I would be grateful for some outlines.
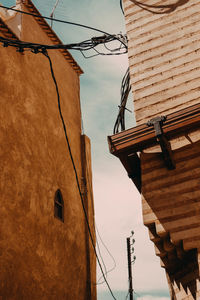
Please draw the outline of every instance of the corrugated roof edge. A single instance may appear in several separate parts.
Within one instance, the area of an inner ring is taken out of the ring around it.
[[[53,43],[54,44],[63,44],[56,34],[48,24],[44,18],[39,17],[34,17],[38,23],[42,28]],[[83,71],[74,59],[67,49],[59,49],[59,50],[63,55],[64,57],[69,63],[72,67],[79,75],[83,74]],[[8,26],[4,20],[0,17],[0,31],[5,37],[13,39],[20,40],[19,39],[15,34]],[[37,9],[32,2],[33,1],[27,0],[22,0],[22,3],[27,7],[30,12],[35,14],[41,16],[40,12]]]
[[[37,22],[45,32],[49,38],[50,38],[54,45],[55,44],[63,44],[56,34],[49,25],[44,18],[33,17],[35,18]],[[63,49],[58,50],[62,53],[66,60],[70,63],[72,67],[79,75],[83,74],[83,71],[77,63],[67,49]],[[22,0],[22,2],[27,8],[30,12],[40,16],[42,15],[40,13],[32,2],[31,0]]]
[[[39,17],[33,17],[35,18],[37,22],[45,32],[49,38],[50,38],[54,45],[55,44],[63,44],[56,34],[49,25],[44,18]],[[83,71],[74,59],[67,49],[62,49],[58,50],[60,51],[68,62],[69,62],[72,67],[79,75],[83,74]],[[30,12],[40,16],[42,15],[40,13],[32,2],[31,0],[22,0],[22,2],[27,8]]]
[[[63,44],[56,34],[49,25],[44,18],[39,17],[33,17],[35,18],[37,22],[45,32],[50,39],[53,43],[54,44]],[[79,75],[83,74],[83,71],[74,59],[67,49],[59,49],[59,50],[63,55],[64,57],[69,63],[72,67]],[[5,37],[13,39],[20,40],[19,39],[15,34],[8,26],[4,20],[0,17],[0,31]],[[37,9],[32,2],[33,1],[27,0],[22,0],[22,2],[27,8],[30,12],[35,14],[41,16],[40,12]]]

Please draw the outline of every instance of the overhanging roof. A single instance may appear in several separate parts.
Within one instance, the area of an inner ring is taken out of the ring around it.
[[[146,123],[141,125],[140,125],[121,132],[111,136],[108,136],[108,140],[110,151],[113,155],[118,156],[124,152],[129,153],[138,152],[150,147],[154,146],[158,144],[157,139],[155,135],[155,131],[153,127],[149,127]],[[196,104],[185,109],[180,110],[174,113],[167,115],[166,121],[162,125],[164,136],[169,140],[174,137],[181,134],[188,130],[196,128],[200,126],[200,104]]]
[[[141,173],[140,158],[136,153],[156,145],[160,145],[165,163],[168,169],[175,169],[175,162],[173,158],[173,152],[170,145],[169,140],[178,136],[186,133],[191,130],[193,131],[196,129],[200,128],[200,104],[196,104],[185,109],[180,110],[174,113],[167,115],[165,122],[162,123],[162,133],[158,136],[155,131],[155,129],[152,125],[151,127],[146,124],[143,124],[129,129],[108,137],[108,142],[111,153],[119,158],[127,172],[129,177],[130,177],[136,186],[139,192],[141,192]]]

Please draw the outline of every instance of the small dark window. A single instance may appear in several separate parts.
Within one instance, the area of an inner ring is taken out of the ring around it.
[[[55,194],[54,203],[54,216],[64,222],[64,204],[62,196],[61,191],[58,189]]]

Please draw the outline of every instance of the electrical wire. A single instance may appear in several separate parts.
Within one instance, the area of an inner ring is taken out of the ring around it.
[[[93,224],[95,234],[95,238],[97,247],[99,254],[100,257],[105,270],[105,275],[107,278],[107,269],[105,263],[101,254],[101,252],[99,244],[96,233],[97,227],[96,223],[94,227],[94,221]],[[88,178],[88,181],[85,182],[89,182],[89,188],[90,198],[93,199],[92,186],[89,180],[90,176],[89,178],[89,174],[87,162],[86,160],[86,178]],[[93,285],[97,285],[96,281],[95,283],[92,282]],[[83,123],[83,120],[82,121]]]
[[[95,56],[100,55],[105,56],[109,56],[116,55],[114,56],[119,55],[126,53],[128,52],[120,53],[104,53],[99,51],[95,48],[92,49],[97,53]]]
[[[68,21],[55,18],[53,18],[45,16],[32,13],[20,10],[15,8],[9,7],[2,5],[0,5],[0,7],[4,8],[8,10],[10,10],[24,14],[36,17],[40,19],[44,19],[52,21],[58,22],[75,26],[77,26],[88,29],[92,30],[108,35],[112,35],[105,31],[98,29],[97,28],[82,24]]]
[[[124,15],[123,2],[123,0],[120,0],[120,7],[123,14]]]
[[[134,290],[134,288],[132,291],[136,296],[141,298],[142,299],[140,294],[136,293]],[[126,296],[125,300],[127,300],[130,293],[130,292],[129,290]]]
[[[126,296],[125,300],[127,300],[130,293],[129,290]]]
[[[35,53],[42,52],[40,51],[47,50],[56,50],[61,49],[76,50],[81,51],[82,54],[84,50],[85,51],[94,50],[99,55],[119,55],[127,53],[127,47],[117,48],[108,51],[111,51],[111,53],[105,53],[98,51],[98,50],[94,48],[102,44],[105,48],[105,44],[114,41],[119,41],[120,39],[121,46],[124,38],[123,35],[114,35],[110,36],[105,35],[97,37],[92,37],[92,38],[79,43],[63,44],[49,45],[22,41],[5,38],[1,36],[0,37],[0,43],[2,43],[4,47],[12,46],[13,47],[20,49],[20,52],[23,52],[25,50],[29,50]]]
[[[107,269],[107,268],[101,253],[101,251],[97,237],[97,236],[95,233],[96,242],[99,254],[100,257],[105,270],[105,277],[107,277],[107,272],[108,274]],[[99,279],[96,284],[95,282],[95,286],[96,285],[100,284],[98,283]],[[96,230],[96,224],[94,229]],[[103,284],[105,282],[104,280]]]
[[[8,10],[10,10],[24,14],[36,17],[42,19],[44,19],[61,23],[77,26],[88,29],[100,32],[101,33],[109,35],[108,33],[102,30],[89,26],[73,22],[63,20],[55,18],[53,18],[45,16],[32,13],[23,11],[15,8],[9,7],[2,5],[0,5],[0,7],[4,8]]]
[[[132,291],[134,294],[140,297],[140,295],[138,293],[137,294],[133,288],[132,289],[131,291],[130,289],[129,287],[125,300],[127,300],[130,293]],[[128,279],[128,283],[130,287],[130,279]]]
[[[70,16],[67,13],[66,15],[66,10],[67,12],[69,11],[66,6],[65,4],[64,6],[63,0],[62,1],[61,0],[56,8],[56,10],[53,15],[53,19],[57,14],[57,18],[63,18],[64,20]],[[52,12],[51,8],[53,8],[53,4],[55,3],[55,0],[54,0],[52,4],[52,1],[48,1],[48,4],[43,1],[37,2],[37,10],[40,11],[45,11],[47,16],[50,16],[51,18],[51,12]]]
[[[126,107],[127,102],[129,94],[131,89],[130,80],[130,73],[129,68],[128,68],[122,80],[121,89],[121,100],[120,102],[118,115],[114,126],[113,134],[115,134],[119,132],[119,127],[121,127],[121,130],[125,130],[125,110],[129,110]]]
[[[58,104],[59,113],[62,123],[64,131],[65,137],[67,144],[68,149],[73,168],[79,193],[84,214],[88,230],[93,249],[99,266],[106,284],[109,290],[111,295],[112,295],[113,299],[117,300],[114,295],[108,282],[103,271],[103,269],[97,253],[96,250],[92,234],[88,218],[86,210],[84,203],[83,197],[82,195],[80,186],[77,172],[70,145],[67,132],[65,122],[62,113],[60,101],[60,96],[57,82],[55,76],[51,59],[47,51],[43,51],[42,53],[48,59],[50,67],[52,78],[54,82],[56,88]]]
[[[100,248],[97,240],[97,243],[101,259],[104,266],[106,275],[104,273],[99,259],[97,254],[91,232],[86,210],[84,204],[81,192],[76,169],[71,150],[69,142],[65,124],[61,109],[60,102],[60,97],[57,83],[55,77],[51,60],[46,50],[61,49],[66,49],[79,50],[83,55],[83,51],[87,51],[93,49],[97,52],[97,54],[89,57],[92,57],[98,55],[118,55],[122,54],[127,53],[127,43],[122,35],[111,35],[105,32],[92,27],[76,23],[69,22],[52,18],[53,17],[46,17],[30,13],[0,5],[0,7],[33,16],[50,20],[69,24],[83,27],[89,29],[95,30],[105,34],[104,36],[92,38],[91,40],[87,40],[83,42],[64,45],[47,45],[29,42],[23,42],[23,41],[7,39],[3,37],[0,37],[0,42],[3,43],[3,46],[6,47],[10,46],[18,48],[19,53],[25,50],[30,50],[34,53],[42,53],[48,58],[50,66],[52,76],[56,89],[58,100],[58,106],[60,117],[62,122],[66,140],[74,170],[77,184],[87,224],[93,248],[100,268],[102,273],[102,277],[100,277],[98,281],[103,278],[108,287],[113,298],[116,299],[114,296],[106,278],[107,274],[115,269],[116,265],[114,258],[104,243],[97,228],[98,234],[102,243],[113,260],[114,262],[114,267],[107,271],[106,266],[101,255]],[[105,44],[114,40],[119,40],[126,50],[122,53],[103,53],[94,48],[96,46],[103,43],[107,50],[112,52],[116,51],[121,50],[121,45],[119,48],[111,49],[107,48]],[[100,285],[101,283],[96,282]]]
[[[141,297],[141,295],[136,292],[135,291],[133,288],[133,293],[139,297]]]
[[[95,222],[95,227],[93,222],[94,229],[96,234],[95,235],[97,245],[99,253],[100,256],[105,269],[105,275],[107,278],[107,274],[113,271],[116,267],[116,262],[113,256],[106,245],[105,244],[102,238],[98,229],[98,227],[96,223]],[[97,236],[98,235],[101,242],[104,247],[111,258],[112,258],[114,265],[112,268],[107,271],[107,267],[106,267],[105,263],[101,254],[101,252]],[[91,199],[93,199],[92,186],[91,182],[89,181],[88,180],[89,184],[89,191]],[[99,282],[103,277],[102,275],[95,284],[96,285],[102,284],[106,282],[105,281]],[[89,175],[88,166],[86,162],[86,172],[88,179],[89,177]]]
[[[99,254],[100,257],[105,270],[105,275],[107,278],[107,269],[105,263],[101,254],[101,250],[99,244],[96,233],[97,226],[96,223],[94,227],[94,221],[93,224],[95,234],[95,238],[97,247]],[[91,199],[93,200],[92,186],[90,181],[89,178],[90,178],[88,169],[87,160],[86,161],[86,177],[87,179],[88,177],[88,181],[86,178],[85,184],[85,186],[88,182],[89,187],[89,191]],[[81,117],[82,130],[82,134],[84,134],[84,127],[83,120]],[[91,282],[93,285],[97,285],[97,283]],[[87,186],[86,189],[87,191]],[[93,201],[92,202],[93,204]]]
[[[57,7],[60,0],[56,0],[56,2],[51,12],[50,17],[50,18],[54,18],[53,17],[55,10]]]
[[[116,262],[113,256],[107,247],[102,239],[98,229],[97,224],[95,225],[96,231],[99,237],[102,244],[108,253],[111,258],[112,258],[114,265],[113,267],[106,272],[106,275],[112,272],[116,267]],[[102,276],[98,279],[97,284],[100,285],[98,284],[103,284],[104,282],[105,281],[101,282],[98,282],[104,277]]]
[[[30,13],[16,9],[7,7],[7,6],[0,5],[1,7],[36,17],[41,18],[45,18],[52,21],[52,20],[60,22],[83,27],[89,29],[95,30],[99,32],[104,33],[104,36],[96,37],[90,39],[82,42],[78,43],[51,45],[47,45],[35,43],[25,42],[17,40],[13,40],[0,37],[0,41],[4,47],[10,46],[15,47],[19,50],[16,51],[22,52],[25,50],[29,50],[35,53],[43,52],[46,50],[60,49],[79,50],[86,59],[94,57],[98,55],[108,56],[115,55],[119,55],[127,53],[128,49],[127,42],[127,37],[120,34],[116,35],[112,35],[104,31],[88,26],[76,23],[52,18]],[[122,81],[121,90],[121,101],[118,114],[117,119],[114,126],[114,134],[119,132],[119,128],[121,125],[121,130],[125,130],[125,110],[127,110],[126,105],[131,88],[130,83],[130,76],[128,69]],[[120,48],[110,49],[105,44],[115,40],[118,40],[121,44]],[[96,49],[98,45],[104,45],[105,49],[111,53],[106,53]],[[97,53],[87,56],[83,53],[92,49]],[[123,9],[121,0],[120,4]]]
[[[56,2],[52,10],[50,15],[51,19],[51,28],[53,28],[53,20],[52,20],[54,16],[55,9],[56,9],[60,0],[56,0]]]
[[[51,59],[46,50],[60,49],[64,49],[79,50],[83,55],[83,51],[87,51],[93,49],[95,50],[97,54],[89,57],[92,57],[98,55],[118,55],[122,54],[127,53],[127,41],[121,39],[125,38],[121,35],[112,35],[106,32],[93,27],[77,23],[62,20],[51,17],[53,16],[48,17],[39,15],[0,5],[3,8],[39,18],[63,23],[78,26],[89,29],[97,31],[105,34],[104,36],[92,38],[91,40],[87,40],[80,43],[75,43],[63,45],[47,45],[41,44],[8,39],[0,37],[0,42],[3,43],[4,47],[11,46],[18,48],[19,53],[25,50],[30,50],[34,53],[42,53],[48,58],[50,66],[51,73],[56,89],[58,101],[58,105],[59,113],[62,123],[69,152],[75,174],[77,185],[81,200],[82,206],[84,213],[91,241],[102,275],[98,281],[103,278],[113,298],[116,299],[112,291],[106,278],[107,274],[115,269],[116,263],[112,255],[102,240],[102,239],[97,228],[97,232],[102,243],[113,260],[114,262],[114,267],[107,271],[106,266],[101,255],[100,248],[97,240],[98,249],[101,259],[104,266],[106,275],[104,273],[101,263],[97,254],[89,223],[86,210],[84,204],[81,191],[77,173],[68,137],[66,127],[62,113],[61,108],[59,91],[56,79],[54,73]],[[116,124],[114,131],[118,132],[119,123],[120,124],[123,131],[125,128],[124,117],[124,113],[127,100],[130,89],[130,79],[129,72],[128,69],[122,81],[121,94],[121,104],[118,116],[117,126]],[[117,48],[113,49],[107,48],[105,44],[114,40],[119,40],[123,46],[123,50],[125,47],[125,52],[109,53],[103,53],[94,48],[100,44],[104,44],[105,48],[111,52],[119,51],[122,47]],[[121,0],[120,5],[123,13],[122,0]],[[55,8],[58,2],[57,0]]]
[[[52,23],[53,21],[62,23],[70,25],[77,26],[87,29],[93,30],[104,34],[108,36],[113,36],[113,34],[111,34],[105,31],[98,29],[97,28],[82,24],[68,21],[62,20],[55,18],[45,16],[28,12],[17,9],[12,7],[8,7],[3,5],[0,5],[0,7],[4,8],[5,9],[10,10],[24,14],[36,17],[40,19],[43,19],[50,20]],[[118,40],[122,42],[127,49],[127,45],[126,41],[124,42],[119,38]]]

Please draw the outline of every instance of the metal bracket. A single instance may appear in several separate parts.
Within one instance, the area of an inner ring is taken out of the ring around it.
[[[160,145],[165,163],[168,169],[173,170],[171,169],[175,169],[175,162],[173,158],[173,155],[170,142],[166,139],[165,135],[164,135],[162,126],[165,121],[166,121],[167,117],[166,116],[162,116],[160,117],[156,117],[147,122],[147,126],[153,126],[155,131],[155,135]]]

